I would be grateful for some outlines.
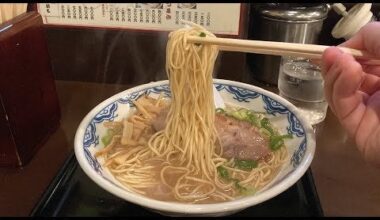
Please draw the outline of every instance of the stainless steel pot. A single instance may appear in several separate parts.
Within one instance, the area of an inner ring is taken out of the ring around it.
[[[251,18],[250,33],[249,38],[251,39],[272,41],[302,43],[318,43],[318,38],[322,28],[323,22],[327,16],[329,8],[328,4],[313,4],[313,6],[305,6],[298,4],[295,6],[288,4],[282,7],[279,4],[272,6],[254,8],[253,12],[257,14]],[[248,54],[247,60],[253,73],[255,78],[268,84],[277,85],[279,68],[281,57],[277,56],[252,54]]]

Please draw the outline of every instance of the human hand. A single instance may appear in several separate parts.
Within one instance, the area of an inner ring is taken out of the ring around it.
[[[331,47],[325,50],[322,59],[322,74],[325,81],[325,95],[330,107],[342,125],[355,140],[358,148],[364,157],[366,161],[373,165],[380,167],[380,66],[372,66],[362,65],[354,59],[352,55],[344,53],[335,47]],[[375,57],[380,58],[380,22],[371,22],[365,26],[353,37],[341,45],[341,46],[368,51]]]

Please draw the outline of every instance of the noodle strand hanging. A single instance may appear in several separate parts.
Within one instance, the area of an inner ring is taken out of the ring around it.
[[[286,147],[282,146],[277,150],[271,151],[253,167],[248,170],[241,169],[237,166],[239,161],[235,158],[223,158],[223,149],[215,123],[217,112],[214,105],[213,96],[213,74],[214,66],[218,53],[218,47],[211,45],[188,44],[186,39],[190,36],[215,37],[215,35],[198,25],[185,21],[190,27],[183,28],[170,33],[166,50],[166,70],[172,95],[169,101],[160,96],[159,100],[144,95],[135,102],[136,112],[130,117],[121,122],[107,122],[111,137],[107,146],[96,154],[104,160],[104,164],[115,178],[129,190],[161,200],[194,203],[221,202],[231,200],[246,193],[253,193],[249,189],[256,191],[269,183],[274,177],[287,158]],[[161,113],[167,111],[165,127],[157,132],[154,128],[154,124],[159,118]],[[269,137],[264,136],[259,140],[268,141]],[[232,112],[238,110],[231,108]]]

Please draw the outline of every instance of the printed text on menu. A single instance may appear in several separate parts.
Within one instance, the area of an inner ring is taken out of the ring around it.
[[[62,3],[38,3],[38,10],[44,19],[45,24],[101,27],[124,28],[150,30],[161,30],[168,31],[176,29],[183,26],[180,20],[188,20],[200,25],[217,34],[224,34],[239,35],[239,23],[241,4],[236,4],[178,3],[119,3],[115,4],[107,3],[93,3],[89,4],[85,3],[80,4]]]

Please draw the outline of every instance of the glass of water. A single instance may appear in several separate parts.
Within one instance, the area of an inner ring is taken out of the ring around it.
[[[301,112],[309,120],[312,125],[315,125],[321,122],[325,119],[328,106],[324,94],[324,82],[321,73],[320,67],[312,63],[309,59],[298,57],[282,57],[279,73],[278,86],[280,93],[280,95],[295,105]]]

